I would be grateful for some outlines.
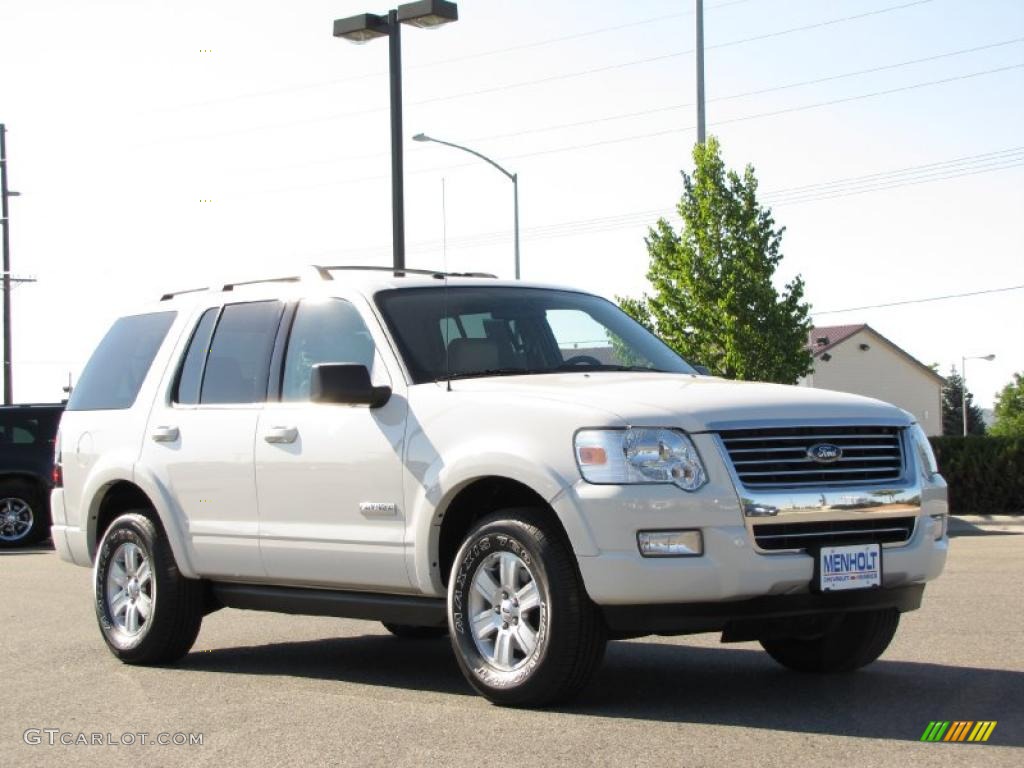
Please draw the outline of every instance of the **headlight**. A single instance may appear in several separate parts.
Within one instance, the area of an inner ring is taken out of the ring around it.
[[[658,428],[635,428],[620,430],[583,430],[577,433],[575,440],[575,454],[581,474],[586,481],[596,484],[625,484],[672,483],[687,491],[695,491],[707,482],[707,476],[697,451],[688,437],[674,430]]]
[[[926,476],[931,476],[939,473],[936,459],[930,442],[924,430],[916,423],[911,426],[910,431],[911,438],[915,445],[921,466]]]

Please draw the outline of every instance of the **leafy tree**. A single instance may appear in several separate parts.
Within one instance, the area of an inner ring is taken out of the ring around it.
[[[952,367],[942,391],[942,405],[943,435],[963,435],[963,412],[962,407],[964,387],[964,382],[961,374],[957,372],[956,368]],[[967,391],[966,397],[968,416],[968,434],[975,435],[984,435],[986,431],[981,408],[973,403],[973,394]]]
[[[676,233],[665,219],[659,219],[646,238],[650,259],[647,277],[653,292],[640,298],[616,297],[621,307],[687,359],[708,367],[715,374],[730,378],[793,383],[812,369],[812,357],[806,347],[810,325],[808,304],[803,301],[804,283],[799,275],[779,292],[772,281],[782,257],[780,246],[784,228],[776,228],[772,213],[757,201],[758,184],[753,168],[748,165],[741,174],[725,168],[717,139],[711,138],[694,147],[694,175],[683,172],[684,192],[677,208],[683,220],[682,232]]]
[[[994,410],[995,414],[995,421],[990,431],[990,435],[1004,437],[1024,437],[1024,372],[1013,374],[1013,380],[1005,386],[997,397]]]

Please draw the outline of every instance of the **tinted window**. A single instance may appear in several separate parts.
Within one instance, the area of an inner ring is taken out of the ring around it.
[[[270,359],[283,305],[275,300],[225,306],[216,327],[202,380],[200,402],[205,404],[262,402],[266,396]]]
[[[536,288],[467,286],[447,288],[406,288],[379,292],[375,298],[415,383],[441,380],[449,376],[462,377],[477,376],[630,370],[693,373],[693,369],[671,349],[608,300],[582,293]]]
[[[214,326],[216,322],[219,308],[212,308],[204,312],[194,332],[183,362],[174,399],[177,403],[188,404],[199,403],[200,388],[202,381],[203,368],[206,361]]]
[[[143,381],[177,313],[169,311],[125,317],[117,320],[100,343],[84,369],[67,405],[67,410],[92,410],[125,409],[133,405]]]
[[[299,306],[293,323],[286,354],[282,387],[282,400],[309,400],[312,366],[321,363],[348,363],[365,365],[372,372],[375,351],[371,336],[357,311],[348,301],[330,300],[325,302],[304,302]]]

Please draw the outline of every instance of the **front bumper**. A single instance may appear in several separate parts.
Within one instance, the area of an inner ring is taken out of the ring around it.
[[[945,484],[940,477],[924,478],[912,457],[908,462],[906,480],[890,489],[866,488],[840,488],[818,493],[779,491],[740,498],[736,484],[711,435],[692,435],[708,470],[708,484],[695,493],[686,493],[672,486],[598,486],[580,481],[552,502],[560,518],[575,517],[590,536],[587,548],[574,548],[588,595],[600,606],[667,606],[681,604],[742,601],[754,598],[809,594],[814,573],[814,558],[804,550],[764,551],[755,544],[753,525],[830,520],[841,521],[913,516],[917,520],[912,534],[906,542],[883,545],[883,591],[923,583],[937,577],[943,569],[948,551],[948,537],[935,538],[938,524],[931,516],[948,514]],[[703,535],[704,553],[696,557],[644,558],[636,545],[637,530],[699,529]],[[881,498],[871,504],[862,504],[857,494]]]

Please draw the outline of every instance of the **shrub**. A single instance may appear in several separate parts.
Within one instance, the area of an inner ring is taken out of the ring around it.
[[[1024,514],[1024,437],[986,437],[974,436],[962,437],[946,436],[930,438],[938,461],[939,469],[949,486],[950,511],[954,514]]]

